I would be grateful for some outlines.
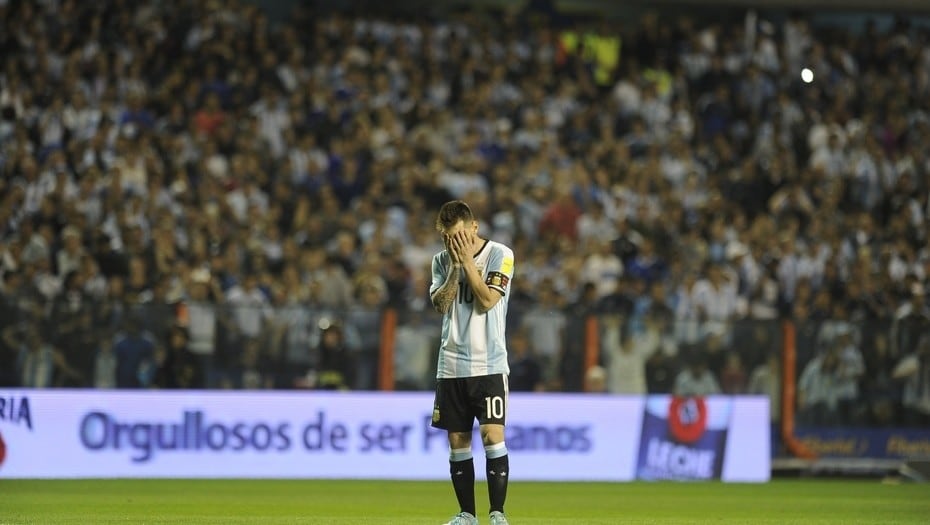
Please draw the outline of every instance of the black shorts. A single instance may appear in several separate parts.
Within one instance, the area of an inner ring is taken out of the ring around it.
[[[492,375],[458,378],[439,379],[437,383],[431,425],[452,432],[470,432],[473,428],[474,420],[477,419],[480,425],[489,424],[505,424],[507,407],[508,379],[504,373]]]

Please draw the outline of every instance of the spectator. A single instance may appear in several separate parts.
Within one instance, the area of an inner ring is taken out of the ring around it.
[[[117,359],[115,353],[114,345],[110,344],[102,344],[99,349],[95,357],[93,384],[94,388],[105,389],[112,389],[117,387]]]
[[[578,342],[583,341],[589,316],[595,315],[601,311],[601,306],[597,298],[595,284],[586,282],[578,299],[560,311],[565,320],[564,329],[564,336],[561,340],[560,353],[556,358],[557,373],[555,378],[546,381],[549,385],[547,389],[571,392],[580,392],[583,388],[583,346]]]
[[[251,390],[266,389],[274,387],[274,364],[266,353],[262,351],[259,339],[247,337],[241,340],[241,350],[238,354],[238,359],[229,365],[227,373],[221,381],[220,388],[230,389]]]
[[[836,347],[832,347],[824,353],[815,357],[806,365],[798,381],[798,419],[801,424],[819,426],[832,426],[840,423],[840,415],[838,409],[838,402],[839,394],[837,383],[840,358]]]
[[[543,238],[556,242],[562,240],[575,241],[578,233],[577,228],[578,221],[581,216],[581,211],[568,191],[564,189],[560,189],[551,205],[546,208],[539,226],[539,233]]]
[[[781,410],[781,388],[782,384],[781,369],[778,353],[770,352],[767,356],[765,361],[754,369],[750,377],[746,393],[753,395],[763,395],[768,397],[770,412],[770,418],[773,423],[780,420]]]
[[[382,310],[387,298],[387,290],[382,280],[373,276],[358,283],[357,292],[359,299],[358,305],[347,312],[345,320],[359,340],[353,349],[353,361],[356,368],[354,376],[355,382],[351,386],[357,390],[375,390],[378,386],[378,372]]]
[[[722,392],[731,395],[736,395],[745,394],[747,389],[747,375],[740,355],[736,352],[731,352],[727,354],[725,363],[720,373],[720,383]]]
[[[142,331],[141,321],[134,315],[127,319],[124,326],[125,331],[119,334],[113,344],[113,352],[116,358],[116,388],[142,388],[150,385],[154,371],[154,362],[156,347],[150,334]]]
[[[53,344],[61,351],[63,356],[79,375],[74,377],[70,386],[82,387],[90,385],[93,377],[94,360],[96,352],[96,343],[88,299],[82,289],[81,276],[75,271],[70,271],[65,278],[62,293],[56,297],[52,304],[51,321],[55,328]]]
[[[612,242],[616,236],[616,231],[612,222],[605,212],[604,205],[599,201],[594,201],[588,210],[582,213],[578,220],[578,235],[580,243],[586,243],[593,242],[600,246],[600,243],[608,243],[612,252],[613,250]]]
[[[674,384],[673,393],[678,396],[707,396],[721,393],[721,389],[716,379],[708,368],[705,358],[699,355],[693,356],[689,366],[677,374]]]
[[[188,349],[188,331],[182,326],[176,325],[171,328],[167,338],[166,348],[158,353],[158,366],[153,383],[156,387],[166,389],[192,389],[203,388],[205,384],[205,378],[200,359]]]
[[[0,318],[7,320],[6,324],[0,324],[0,363],[15,364],[19,361],[20,346],[17,335],[19,314],[14,293],[20,286],[20,274],[15,271],[7,271],[0,278],[5,283],[0,290]],[[0,386],[14,387],[19,385],[20,379],[16,365],[0,367]]]
[[[642,280],[649,285],[664,278],[666,270],[666,263],[656,254],[653,242],[648,239],[643,239],[636,254],[627,264],[627,268],[631,276]]]
[[[645,368],[648,393],[653,394],[669,394],[674,392],[676,381],[679,371],[677,360],[663,352],[659,351],[653,353],[646,363]]]
[[[613,253],[611,244],[607,241],[596,241],[596,250],[585,258],[584,265],[582,269],[582,279],[587,282],[596,283],[598,297],[602,298],[616,292],[618,287],[620,278],[624,271],[623,264],[620,258]]]
[[[539,286],[537,292],[537,302],[524,313],[519,329],[526,334],[535,357],[541,365],[544,381],[551,381],[556,374],[555,370],[562,347],[561,343],[565,334],[567,323],[567,319],[562,310],[559,297],[551,281],[545,280]]]
[[[526,335],[524,330],[519,330],[512,336],[508,346],[508,355],[510,362],[510,368],[509,383],[511,391],[517,391],[530,392],[543,390],[545,385],[543,375],[543,368],[530,345],[530,340]]]
[[[207,269],[199,268],[190,272],[188,290],[189,296],[183,307],[186,314],[187,336],[188,336],[187,347],[190,352],[197,356],[206,375],[207,385],[212,385],[214,381],[213,367],[216,354],[216,342],[218,323],[218,314],[215,301],[222,297],[215,280]]]
[[[837,336],[835,343],[839,360],[836,381],[838,410],[842,424],[853,425],[859,424],[864,420],[865,411],[860,399],[860,392],[859,383],[865,371],[863,358],[858,345],[854,342],[852,331],[847,327],[836,334]]]
[[[195,114],[194,119],[194,123],[196,131],[206,136],[211,136],[215,134],[223,123],[225,119],[225,115],[222,110],[219,97],[216,93],[211,93],[207,95],[204,107]]]
[[[37,331],[27,329],[24,340],[20,346],[18,368],[20,372],[19,386],[25,387],[39,388],[55,386],[55,378],[63,370],[59,370],[60,358],[56,358],[56,350],[49,343],[42,341],[41,337]],[[7,344],[12,344],[12,334],[4,334],[8,340]]]
[[[339,324],[331,324],[327,319],[320,323],[320,328],[322,332],[318,347],[316,351],[318,355],[318,364],[315,376],[315,383],[309,386],[320,389],[329,390],[347,390],[354,380],[351,355],[344,341],[344,330]]]
[[[728,341],[731,322],[737,317],[737,303],[736,284],[728,281],[719,264],[711,264],[707,270],[707,277],[696,282],[691,293],[694,306],[698,319],[702,320],[706,331],[717,333],[723,333],[723,338]]]
[[[645,363],[654,350],[643,337],[631,336],[629,332],[622,329],[619,316],[605,316],[604,321],[604,334],[603,345],[607,367],[607,390],[612,393],[633,394],[646,394],[646,374]]]
[[[81,260],[85,254],[80,233],[74,226],[68,226],[62,232],[61,236],[63,245],[56,255],[56,265],[59,278],[64,278],[67,274],[80,268]]]
[[[269,351],[279,355],[284,363],[295,364],[299,363],[306,364],[303,360],[307,357],[306,349],[310,344],[311,327],[315,325],[314,313],[308,308],[302,306],[301,296],[305,301],[310,290],[300,282],[299,275],[294,266],[288,266],[285,270],[286,275],[280,284],[274,286],[272,290],[272,306],[273,312],[269,320],[267,335],[267,344]]]
[[[921,334],[926,333],[930,326],[930,308],[927,304],[924,286],[918,282],[913,282],[910,287],[910,295],[909,300],[900,306],[894,313],[894,318],[891,329],[892,335],[892,355],[904,356],[912,353],[915,348]]]
[[[438,347],[434,344],[435,332],[433,326],[426,322],[428,313],[418,311],[411,311],[402,315],[398,323],[395,341],[395,355],[394,364],[396,388],[400,390],[420,390],[427,389],[432,383],[435,364],[434,353]],[[514,377],[512,368],[511,373],[511,389],[517,389],[514,385]]]
[[[271,313],[269,301],[266,295],[258,286],[258,276],[253,273],[249,273],[244,276],[242,284],[232,287],[226,294],[226,301],[231,307],[232,324],[230,325],[239,337],[256,339],[262,336],[268,319]]]
[[[904,421],[908,426],[925,428],[930,422],[930,337],[923,335],[915,351],[901,359],[893,372],[893,377],[899,381],[903,381],[904,387],[903,393]]]

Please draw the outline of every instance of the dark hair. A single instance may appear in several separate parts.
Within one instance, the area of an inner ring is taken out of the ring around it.
[[[453,226],[461,220],[465,223],[475,220],[474,216],[468,204],[461,200],[454,200],[445,203],[440,209],[436,221],[436,229],[440,231]]]

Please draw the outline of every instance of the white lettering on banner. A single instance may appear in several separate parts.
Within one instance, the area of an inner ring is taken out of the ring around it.
[[[713,468],[715,453],[711,450],[700,450],[681,445],[656,438],[652,438],[648,443],[647,456],[647,466],[655,472],[662,472],[667,473],[676,478],[709,479],[713,478]]]
[[[441,466],[449,457],[446,431],[431,427],[433,393],[225,392],[154,392],[0,389],[0,431],[6,452],[0,464],[0,478],[235,477],[273,478],[447,479]],[[635,479],[645,396],[595,396],[511,393],[508,405],[506,437],[514,475],[523,480],[545,481],[576,480],[624,481]],[[743,409],[729,421],[730,434],[722,458],[735,454],[739,461],[726,464],[721,477],[749,481],[767,481],[770,467],[768,448],[754,445],[768,439],[768,408],[764,398],[736,398],[725,401]],[[712,452],[693,453],[669,443],[649,444],[649,467],[697,477],[720,466]]]

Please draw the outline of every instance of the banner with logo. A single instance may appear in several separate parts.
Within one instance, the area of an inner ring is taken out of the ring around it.
[[[853,428],[834,429],[828,428],[797,428],[795,433],[800,442],[820,457],[841,458],[917,459],[925,460],[930,459],[930,429],[910,428],[883,428],[879,429]]]
[[[0,390],[0,478],[235,477],[274,478],[447,479],[448,444],[445,432],[431,427],[432,393],[394,393],[43,390]],[[769,409],[766,397],[721,397],[677,401],[664,395],[655,397],[511,393],[508,405],[506,440],[514,479],[546,481],[626,481],[636,479],[721,479],[725,481],[762,482],[770,478]],[[476,460],[482,462],[483,451],[476,431],[474,445]],[[475,469],[480,479],[485,469]]]
[[[646,400],[637,465],[637,477],[646,480],[672,479],[677,480],[721,479],[733,400],[725,397],[710,399],[691,397],[652,396]]]

